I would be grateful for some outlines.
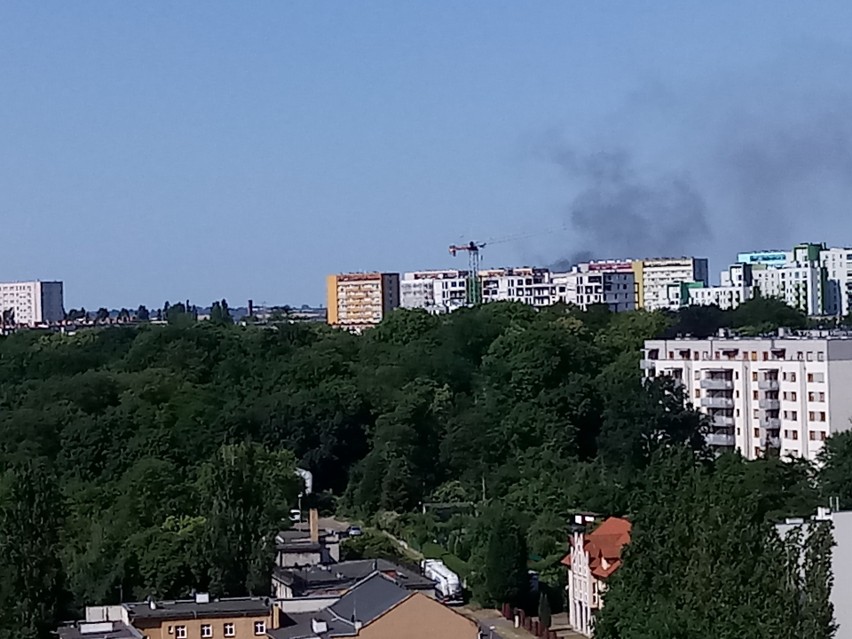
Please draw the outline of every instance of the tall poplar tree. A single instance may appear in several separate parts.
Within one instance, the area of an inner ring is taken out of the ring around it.
[[[0,496],[0,636],[4,639],[46,639],[51,636],[63,612],[63,572],[58,554],[63,517],[62,499],[55,477],[41,460],[30,460],[9,470],[3,480],[3,487]]]

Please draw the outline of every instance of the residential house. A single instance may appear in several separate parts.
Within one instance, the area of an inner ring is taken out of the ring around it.
[[[305,612],[323,609],[338,600],[359,582],[375,572],[380,573],[396,582],[398,586],[408,591],[419,592],[431,598],[435,598],[435,583],[424,576],[383,559],[353,560],[329,565],[307,566],[303,568],[276,568],[273,573],[273,593],[281,610],[287,612]]]
[[[59,629],[60,639],[174,639],[250,639],[267,636],[267,631],[278,626],[280,613],[269,598],[253,597],[216,599],[203,592],[191,599],[163,601],[154,600],[110,606],[86,607],[86,622],[67,624]]]
[[[300,613],[289,613],[282,618],[280,628],[269,632],[270,639],[329,639],[333,637],[356,637],[360,639],[432,639],[436,637],[459,639],[478,639],[480,630],[477,624],[451,609],[419,592],[414,592],[402,587],[394,580],[379,572],[374,572],[356,584],[334,603],[322,610]]]
[[[590,523],[590,517],[579,517],[571,539],[571,551],[561,562],[568,567],[567,593],[569,622],[576,631],[588,637],[592,637],[595,615],[602,605],[602,596],[606,588],[606,582],[621,565],[622,548],[630,542],[631,525],[629,521],[615,517],[607,518],[590,532],[585,532]]]

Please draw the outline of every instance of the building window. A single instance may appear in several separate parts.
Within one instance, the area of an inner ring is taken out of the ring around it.
[[[758,374],[755,370],[752,374],[752,381],[758,381]]]
[[[208,624],[201,624],[201,637],[204,639],[212,638],[213,634],[212,625]]]
[[[790,373],[789,380],[792,382],[796,382],[796,373]]]
[[[816,412],[810,411],[809,411],[808,415],[808,419],[811,421],[815,421],[816,420],[815,413]]]
[[[755,439],[760,437],[760,432],[759,428],[754,428],[753,430]]]
[[[695,397],[698,398],[700,397],[700,390],[698,389],[697,388],[694,392]]]
[[[826,420],[826,412],[820,412],[819,415],[819,421],[821,422],[825,422]]]
[[[256,621],[254,624],[254,635],[264,635],[266,632],[266,626],[264,621]]]
[[[181,625],[175,627],[175,635],[176,639],[187,639],[187,630],[186,626]]]
[[[759,410],[757,409],[753,409],[753,417],[756,419],[760,418],[759,417]]]
[[[798,416],[797,411],[791,411],[791,419],[794,420],[798,420]]]
[[[821,431],[820,434],[820,439],[821,441],[825,441],[827,437],[827,433],[823,431]]]
[[[758,400],[759,396],[758,395],[758,391],[756,390],[754,391],[753,392],[753,398],[754,400]]]
[[[792,431],[792,439],[794,440],[798,440],[798,431],[794,431],[796,430]]]
[[[807,376],[807,382],[811,383],[814,382],[814,374],[812,373],[808,373]]]
[[[809,431],[809,440],[814,441],[818,440],[817,439],[817,433],[814,431]]]
[[[797,401],[797,393],[795,392],[791,392],[790,397],[791,401]]]
[[[808,401],[812,402],[815,401],[816,401],[816,394],[813,392],[809,392],[808,395]]]
[[[235,623],[224,623],[224,637],[235,637]]]

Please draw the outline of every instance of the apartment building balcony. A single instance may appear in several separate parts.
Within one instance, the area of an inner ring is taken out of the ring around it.
[[[771,431],[775,431],[779,430],[781,426],[781,422],[780,418],[774,417],[768,417],[761,422],[761,425],[767,430]]]
[[[758,389],[765,391],[779,391],[779,381],[776,379],[773,380],[766,379],[758,381]]]
[[[730,416],[718,415],[714,415],[711,420],[714,425],[720,427],[732,427],[735,425],[735,421],[734,417]]]
[[[768,436],[763,439],[763,443],[765,448],[771,448],[775,449],[780,448],[780,437],[776,436]]]
[[[776,399],[759,399],[759,408],[766,410],[780,410],[780,400]]]
[[[727,397],[705,397],[701,398],[700,405],[706,408],[711,408],[734,409],[734,402],[733,398]]]
[[[651,360],[643,359],[640,363],[640,368],[643,370],[655,370],[656,360]]]
[[[731,447],[735,446],[735,438],[733,434],[719,433],[709,433],[705,435],[705,439],[708,445],[720,447]]]
[[[716,379],[704,378],[699,381],[700,388],[708,390],[729,390],[733,389],[733,381],[725,379]]]

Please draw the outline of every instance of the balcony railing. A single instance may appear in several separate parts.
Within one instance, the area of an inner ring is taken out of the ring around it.
[[[734,435],[718,433],[709,433],[705,435],[705,439],[708,445],[722,447],[733,447],[735,444],[735,440]]]
[[[717,415],[712,418],[712,423],[717,426],[724,427],[732,427],[735,425],[735,421],[734,417],[728,416]]]
[[[778,380],[763,380],[758,382],[758,388],[761,390],[777,391],[779,388],[779,384]]]
[[[734,408],[734,401],[732,398],[720,397],[705,397],[701,399],[700,403],[702,407],[711,408]]]
[[[759,402],[759,408],[767,410],[776,410],[780,409],[780,400],[776,399],[760,399]]]
[[[699,383],[700,388],[710,390],[728,390],[733,389],[733,381],[724,379],[712,379],[706,378],[700,380]]]

